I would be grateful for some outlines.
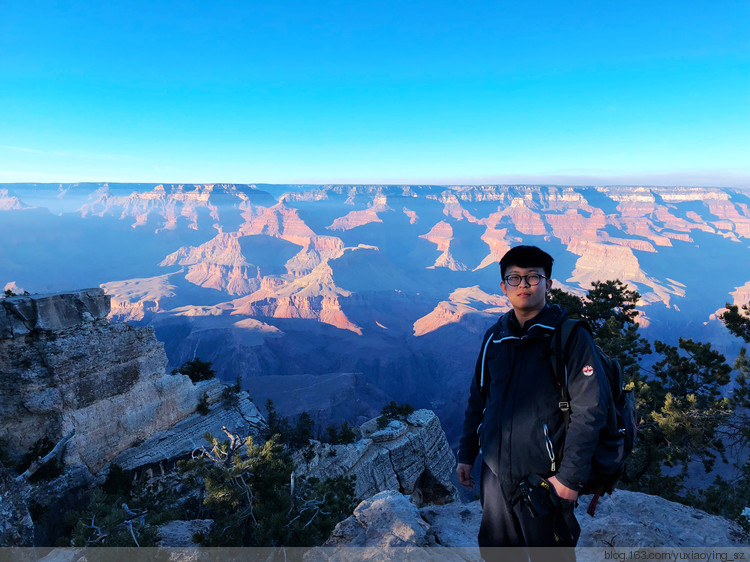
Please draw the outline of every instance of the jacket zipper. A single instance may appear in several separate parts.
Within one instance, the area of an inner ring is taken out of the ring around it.
[[[551,464],[551,472],[556,472],[556,463],[553,445],[549,435],[549,431],[546,422],[543,426],[544,435],[545,439],[545,443],[547,451]]]
[[[480,380],[480,391],[483,391],[484,387],[484,376],[485,364],[487,349],[494,336],[494,332],[487,341],[484,347],[482,357]]]

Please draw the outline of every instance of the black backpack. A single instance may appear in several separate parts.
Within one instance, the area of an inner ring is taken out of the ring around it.
[[[634,395],[631,391],[623,388],[622,370],[618,361],[609,357],[597,346],[602,365],[609,381],[610,397],[606,426],[601,430],[592,461],[592,468],[590,476],[580,494],[594,494],[587,512],[593,517],[599,496],[612,492],[616,483],[624,472],[625,460],[634,447],[637,426]],[[571,333],[579,325],[591,332],[590,327],[586,321],[567,318],[555,331],[550,346],[552,368],[561,390],[560,408],[563,414],[567,431],[570,418],[570,397],[568,392],[567,375],[565,360]]]

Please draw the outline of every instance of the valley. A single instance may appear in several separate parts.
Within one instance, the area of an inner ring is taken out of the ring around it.
[[[750,300],[750,193],[734,189],[663,187],[250,185],[6,184],[0,185],[0,284],[38,293],[100,286],[113,297],[111,317],[138,325],[152,325],[165,346],[171,369],[196,357],[212,362],[222,381],[233,382],[238,376],[260,407],[270,397],[284,415],[293,416],[308,409],[320,424],[360,421],[377,414],[384,403],[393,400],[436,410],[451,441],[457,436],[481,335],[509,305],[499,289],[498,260],[511,245],[538,244],[555,257],[554,286],[582,295],[595,280],[620,279],[641,293],[641,324],[647,337],[674,343],[679,335],[710,342],[732,358],[741,346],[713,316],[727,302],[742,304]]]

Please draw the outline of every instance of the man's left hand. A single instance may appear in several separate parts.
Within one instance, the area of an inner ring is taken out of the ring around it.
[[[572,502],[576,502],[578,497],[578,492],[562,484],[556,477],[557,476],[553,476],[547,479],[553,486],[557,495],[561,498]]]

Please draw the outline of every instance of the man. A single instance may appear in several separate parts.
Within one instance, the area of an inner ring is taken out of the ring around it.
[[[567,316],[564,309],[546,302],[551,286],[552,256],[534,246],[516,246],[501,258],[501,287],[512,307],[485,335],[473,377],[458,456],[457,474],[460,483],[471,489],[474,485],[471,471],[481,446],[483,458],[481,477],[481,497],[483,516],[478,537],[480,546],[575,546],[581,531],[573,512],[578,495],[590,473],[591,461],[600,431],[606,422],[609,387],[591,336],[586,329],[574,329],[565,356],[570,402],[569,426],[566,431],[560,388],[551,367],[550,342],[555,330]]]

